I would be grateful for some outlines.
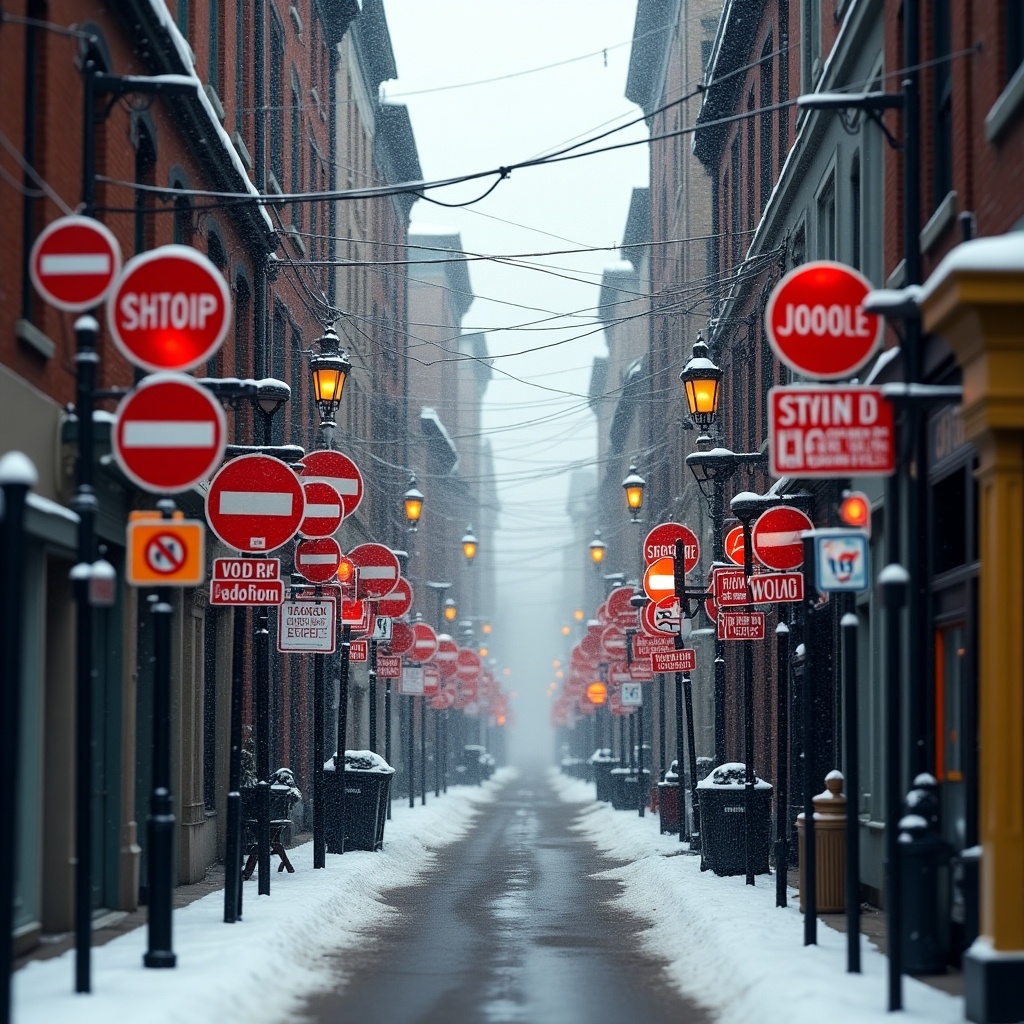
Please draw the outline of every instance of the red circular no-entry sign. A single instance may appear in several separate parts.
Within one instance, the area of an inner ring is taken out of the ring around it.
[[[392,626],[392,636],[387,645],[392,654],[401,655],[408,653],[413,647],[415,640],[415,634],[412,626],[403,622],[394,622]]]
[[[206,502],[206,517],[212,531],[228,547],[241,552],[267,552],[282,546],[295,536],[304,516],[305,498],[299,478],[288,465],[268,455],[254,453],[233,459],[225,464],[212,479]]]
[[[685,572],[690,573],[698,563],[700,555],[699,541],[693,531],[688,527],[682,524],[671,522],[661,524],[653,528],[644,540],[643,551],[644,565],[649,566],[658,559],[667,558],[675,559],[676,542],[682,540]]]
[[[738,524],[727,531],[723,543],[724,553],[727,559],[737,565],[744,565],[744,533],[742,524]]]
[[[621,626],[635,626],[637,619],[637,608],[630,604],[635,593],[634,588],[627,586],[621,586],[611,591],[606,602],[606,610],[609,621]]]
[[[400,566],[397,558],[391,550],[382,544],[372,542],[359,545],[350,551],[348,556],[357,569],[357,596],[366,599],[376,599],[383,598],[394,590],[400,578]]]
[[[412,626],[414,637],[412,647],[407,653],[407,657],[416,664],[431,660],[438,648],[438,639],[433,629],[425,623],[417,622]]]
[[[147,376],[139,386],[122,400],[117,410],[113,450],[116,461],[126,476],[143,489],[158,493],[176,493],[188,490],[213,473],[222,460],[226,441],[226,417],[220,404],[208,390],[186,375],[166,373]]]
[[[751,533],[752,550],[755,557],[767,568],[782,571],[798,568],[803,562],[803,544],[800,536],[801,532],[813,529],[813,523],[805,513],[792,506],[782,505],[766,511],[754,522]]]
[[[456,659],[456,669],[455,676],[461,682],[473,683],[477,681],[482,667],[482,663],[478,652],[470,648],[458,648]]]
[[[311,538],[331,537],[336,533],[343,519],[344,511],[340,496],[330,484],[317,480],[303,480],[302,485],[305,496],[305,514],[298,532],[304,537]]]
[[[782,278],[769,297],[765,313],[765,323],[770,346],[780,360],[798,373],[821,380],[833,380],[849,377],[866,364],[881,343],[883,330],[882,317],[862,310],[863,300],[873,286],[862,274],[850,267],[833,261],[814,261],[793,269]]]
[[[108,325],[115,344],[126,358],[139,367],[152,371],[191,369],[206,361],[219,349],[227,333],[231,317],[230,293],[224,277],[212,262],[196,250],[182,245],[166,245],[141,253],[129,260],[107,298]]]
[[[399,618],[407,614],[411,608],[413,600],[413,595],[411,586],[406,579],[400,577],[394,589],[384,597],[378,600],[376,606],[376,614],[383,617]]]
[[[327,449],[307,453],[302,460],[302,477],[306,480],[320,480],[332,486],[340,495],[346,517],[352,515],[361,502],[363,491],[363,479],[360,471],[352,460],[340,452]]]
[[[337,573],[341,561],[342,555],[338,542],[332,537],[302,539],[297,543],[294,556],[295,570],[310,582],[323,584],[333,579]]]
[[[116,238],[104,224],[89,217],[74,215],[54,220],[40,233],[32,247],[29,262],[29,273],[34,286],[44,300],[60,309],[71,312],[82,312],[102,302],[121,269],[121,250]]]
[[[453,677],[457,668],[456,661],[458,649],[456,642],[450,635],[440,633],[437,637],[437,649],[434,657],[443,678]]]

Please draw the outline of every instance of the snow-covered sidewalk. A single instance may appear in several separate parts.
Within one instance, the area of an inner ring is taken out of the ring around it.
[[[503,784],[514,776],[514,769],[504,768],[481,787],[452,787],[437,800],[430,793],[426,806],[395,801],[392,820],[386,824],[384,851],[328,856],[325,869],[313,871],[311,842],[288,851],[296,873],[273,873],[270,896],[258,896],[254,879],[244,889],[243,921],[231,925],[223,924],[224,891],[215,892],[173,912],[173,944],[178,966],[171,970],[145,969],[141,963],[148,935],[145,926],[92,949],[92,993],[74,995],[74,951],[50,960],[33,961],[13,975],[13,1024],[109,1024],[129,1020],[151,1024],[196,1024],[250,1020],[268,1024],[292,1020],[303,995],[326,989],[341,961],[325,957],[358,945],[389,913],[381,894],[413,882],[436,861],[439,852],[469,831],[480,805],[491,801]]]
[[[894,1019],[887,1012],[887,959],[862,937],[862,975],[846,974],[846,936],[819,921],[817,946],[803,946],[803,916],[798,909],[795,891],[787,908],[776,908],[774,877],[758,877],[757,886],[747,886],[743,876],[723,877],[699,870],[699,857],[681,855],[678,835],[660,835],[658,814],[627,813],[596,802],[593,784],[567,778],[552,769],[553,784],[563,800],[582,805],[578,830],[610,856],[626,863],[603,874],[622,883],[621,906],[650,925],[644,940],[649,952],[668,961],[669,976],[678,989],[716,1012],[720,1024],[857,1024]],[[941,1024],[960,1024],[964,1018],[963,1001],[907,976],[903,988],[905,1013],[900,1019]]]

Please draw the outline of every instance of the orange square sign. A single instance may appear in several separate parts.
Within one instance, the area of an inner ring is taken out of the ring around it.
[[[145,519],[130,522],[127,528],[127,545],[128,551],[127,582],[136,586],[199,586],[205,581],[205,526],[200,520],[168,519]]]

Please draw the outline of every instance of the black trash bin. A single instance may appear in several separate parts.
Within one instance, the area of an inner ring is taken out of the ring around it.
[[[701,825],[701,870],[710,870],[719,875],[746,874],[746,828],[745,764],[732,762],[719,766],[697,784]],[[752,799],[751,837],[753,844],[753,874],[769,873],[769,851],[771,831],[771,800],[773,786],[756,777]]]
[[[610,771],[610,797],[613,808],[617,810],[630,810],[634,812],[638,811],[640,778],[637,768],[615,767]],[[650,781],[650,770],[644,769],[642,784],[645,788],[645,793],[649,791]]]
[[[340,788],[341,774],[335,770],[336,755],[326,762],[324,768],[325,830],[326,851],[332,853],[340,853],[351,850],[377,851],[383,847],[383,836],[394,769],[379,755],[368,750],[358,751],[346,751],[344,779],[345,783],[344,824],[341,813]]]
[[[468,744],[463,747],[462,763],[456,769],[458,780],[461,784],[480,785],[486,776],[486,762],[484,758],[486,754],[486,747],[476,744]]]
[[[610,748],[598,748],[588,760],[596,786],[596,800],[607,802],[611,800],[611,770],[619,766],[619,760],[614,757]]]
[[[658,784],[658,804],[660,824],[660,833],[665,834],[678,834],[680,827],[680,796],[679,778],[677,773],[678,761],[673,759],[670,767],[665,773],[663,781]]]

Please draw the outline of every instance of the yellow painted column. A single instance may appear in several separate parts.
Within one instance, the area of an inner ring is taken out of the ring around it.
[[[952,347],[963,374],[963,420],[967,437],[978,451],[980,553],[979,610],[979,832],[982,845],[980,935],[997,952],[1024,954],[1024,233],[967,242],[949,254],[926,285],[921,303],[924,331],[943,336]]]

